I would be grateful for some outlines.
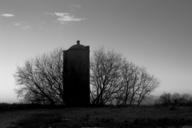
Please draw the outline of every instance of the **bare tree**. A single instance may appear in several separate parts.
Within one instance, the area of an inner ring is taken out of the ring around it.
[[[138,81],[138,86],[139,88],[137,94],[138,95],[137,98],[137,105],[140,105],[144,98],[148,95],[157,87],[159,83],[157,79],[155,78],[154,77],[154,76],[148,74],[144,68],[140,68],[140,73],[141,71],[140,75],[140,79]]]
[[[137,79],[137,74],[136,76],[137,70],[137,66],[135,64],[128,62],[125,60],[123,62],[122,60],[121,75],[122,79],[121,80],[121,89],[118,94],[116,98],[117,102],[117,104],[121,105],[125,105],[129,103],[130,105],[133,101],[134,97],[136,91],[135,86],[133,86]]]
[[[163,105],[169,105],[167,106],[171,105],[172,107],[179,106],[188,105],[186,106],[190,105],[191,107],[192,103],[192,96],[188,94],[184,93],[185,94],[173,93],[174,94],[168,93],[162,93],[164,94],[160,95],[159,99],[157,101],[158,104]]]
[[[143,100],[147,96],[156,88],[159,83],[157,79],[156,79],[151,75],[148,74],[144,68],[141,68],[132,63],[127,61],[126,59],[122,59],[122,56],[112,51],[106,52],[105,53],[104,49],[100,49],[100,50],[94,52],[93,58],[91,64],[91,93],[92,103],[95,104],[99,104],[101,105],[114,103],[112,104],[125,105],[129,104],[131,105],[135,104],[140,105]]]
[[[62,103],[63,101],[63,95],[62,78],[63,64],[62,51],[63,50],[59,49],[51,53],[50,54],[41,56],[26,62],[24,66],[22,67],[18,67],[15,76],[17,84],[20,85],[17,91],[18,96],[23,97],[26,102],[33,103],[49,104]]]
[[[157,79],[156,79],[151,75],[148,74],[144,68],[141,68],[132,63],[125,60],[124,60],[122,65],[123,65],[121,69],[122,79],[121,85],[122,87],[117,98],[117,104],[128,105],[128,104],[131,105],[135,104],[140,105],[141,103],[144,99],[147,96],[156,88],[159,83]]]
[[[165,93],[161,95],[158,100],[159,100],[160,104],[165,105],[171,105],[172,101],[172,97],[170,93]]]
[[[110,103],[114,100],[113,99],[120,89],[120,83],[121,75],[120,71],[121,63],[121,57],[119,54],[112,52],[114,51],[105,52],[104,49],[100,49],[100,50],[94,52],[93,57],[91,64],[91,100],[92,104],[102,105]]]

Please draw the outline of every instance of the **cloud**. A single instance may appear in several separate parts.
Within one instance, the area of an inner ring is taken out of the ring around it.
[[[71,4],[69,7],[70,11],[76,11],[82,8],[82,6],[78,4]]]
[[[0,15],[3,17],[8,18],[14,17],[16,15],[9,13],[4,13]]]
[[[12,24],[15,26],[21,26],[21,23],[17,23],[19,22]]]
[[[32,28],[31,27],[30,25],[26,25],[22,27],[23,30],[27,30]]]
[[[69,13],[63,12],[55,12],[51,15],[53,15],[57,17],[57,21],[62,24],[66,23],[67,22],[79,22],[84,20],[85,19],[75,17],[75,16]]]
[[[13,25],[16,27],[18,27],[24,30],[32,29],[31,28],[31,26],[21,22],[15,22]]]

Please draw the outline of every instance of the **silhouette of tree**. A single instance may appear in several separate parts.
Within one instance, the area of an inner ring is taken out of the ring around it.
[[[139,77],[141,79],[138,79],[138,84],[139,88],[137,92],[137,105],[140,105],[144,98],[152,92],[159,84],[158,80],[153,76],[148,74],[146,70],[144,68],[140,68],[140,72]]]
[[[172,93],[171,100],[172,100],[172,104],[177,105],[181,104],[182,103],[182,99],[180,94],[178,93],[174,93],[173,95]]]
[[[123,60],[123,65],[121,69],[122,76],[122,80],[121,85],[122,87],[117,98],[117,104],[128,105],[128,104],[131,105],[135,104],[140,105],[146,96],[150,95],[151,92],[157,87],[159,83],[158,80],[148,73],[147,72],[145,69],[146,68],[141,68],[130,62],[128,62],[125,60],[124,62]]]
[[[18,96],[24,98],[24,101],[30,103],[52,104],[58,103],[62,103],[63,101],[63,93],[62,80],[63,62],[62,51],[63,50],[59,49],[49,54],[38,57],[29,61],[26,61],[25,65],[22,67],[18,67],[15,76],[18,85],[20,85],[17,91]]]
[[[121,63],[123,63],[121,69],[121,75],[122,79],[121,84],[122,87],[116,98],[117,102],[117,104],[121,105],[121,104],[123,105],[132,104],[134,100],[135,95],[137,90],[135,84],[136,86],[136,82],[138,78],[137,77],[137,68],[138,68],[135,64],[128,62],[125,60]]]
[[[91,90],[92,88],[91,95],[92,103],[95,104],[101,105],[106,104],[112,104],[125,105],[129,104],[131,105],[135,104],[140,105],[144,98],[148,95],[156,88],[159,83],[157,79],[154,78],[154,76],[148,74],[146,70],[143,68],[141,68],[132,63],[127,61],[126,59],[122,59],[122,56],[112,51],[107,52],[102,49],[98,49],[100,50],[95,51],[93,57],[93,59],[91,65]]]
[[[166,93],[162,94],[159,98],[159,100],[160,104],[165,105],[171,105],[172,101],[172,98],[170,97],[172,97],[170,93]]]
[[[183,94],[175,93],[171,94],[169,93],[165,93],[163,94],[159,97],[159,98],[157,102],[158,103],[162,105],[168,105],[175,106],[190,105],[191,107],[192,103],[192,96],[188,94]]]
[[[96,51],[95,51],[93,55],[93,58],[91,64],[91,100],[92,104],[102,105],[111,103],[112,102],[114,97],[118,91],[119,91],[121,86],[120,87],[121,74],[120,70],[121,64],[121,57],[120,55],[113,52],[114,51],[105,52],[104,49],[100,49]]]
[[[188,94],[184,93],[186,94],[182,94],[180,98],[180,102],[181,101],[183,105],[192,105],[192,96]]]

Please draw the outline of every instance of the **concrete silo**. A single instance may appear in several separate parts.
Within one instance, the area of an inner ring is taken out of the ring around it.
[[[63,78],[64,98],[65,104],[68,106],[88,106],[90,103],[90,72],[89,74],[90,67],[89,50],[89,46],[85,46],[80,44],[80,40],[76,42],[78,43],[72,46],[67,50],[64,51],[64,63]]]

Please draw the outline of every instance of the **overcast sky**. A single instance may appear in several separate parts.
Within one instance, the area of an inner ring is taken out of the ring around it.
[[[192,0],[0,0],[0,102],[11,102],[18,101],[15,92],[16,84],[13,76],[16,71],[17,66],[23,65],[26,60],[58,48],[67,49],[77,41],[75,40],[81,40],[82,44],[90,45],[91,50],[97,49],[103,47],[107,50],[113,50],[121,54],[129,60],[140,66],[146,67],[148,71],[160,80],[160,84],[153,94],[159,95],[164,92],[171,92],[192,93],[192,87],[191,83],[192,77],[192,8]]]

